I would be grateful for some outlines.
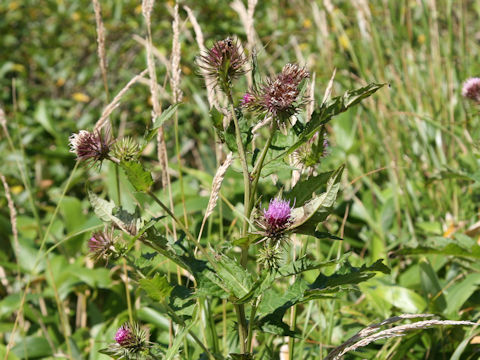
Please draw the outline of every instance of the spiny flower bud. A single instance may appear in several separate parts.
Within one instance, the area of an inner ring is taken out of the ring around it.
[[[464,97],[474,101],[478,103],[480,103],[480,78],[476,77],[469,79],[465,81],[463,85],[462,94]]]
[[[138,144],[130,137],[126,137],[116,142],[112,147],[112,155],[121,161],[134,161],[138,158],[140,149]]]
[[[90,131],[82,130],[78,133],[72,134],[69,139],[70,147],[70,152],[75,153],[78,161],[92,162],[93,164],[100,163],[105,159],[109,159],[110,148],[113,142],[108,135],[102,135],[100,131],[88,132]]]
[[[232,81],[245,73],[244,65],[246,64],[247,58],[236,41],[230,37],[224,40],[217,41],[212,48],[198,58],[198,66],[203,69],[207,77],[213,81],[215,85],[219,86],[222,91],[227,92],[229,91]]]
[[[261,112],[266,112],[282,120],[287,119],[296,112],[297,108],[295,104],[300,94],[299,86],[302,81],[309,77],[309,72],[295,64],[286,64],[278,76],[271,78],[267,78],[263,85],[258,88],[251,91],[254,99],[248,103],[247,107],[251,110]]]
[[[267,269],[271,270],[278,269],[281,258],[281,250],[277,244],[273,245],[266,245],[259,250],[259,254],[257,260],[257,262]]]
[[[323,137],[323,141],[320,141],[318,132],[309,141],[302,145],[294,151],[293,155],[294,165],[302,169],[312,168],[320,163],[322,159],[328,156],[329,152],[329,141],[325,133]]]

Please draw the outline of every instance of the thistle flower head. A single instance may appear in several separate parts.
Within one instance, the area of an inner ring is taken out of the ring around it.
[[[108,260],[111,258],[116,258],[120,255],[116,247],[116,240],[117,240],[114,236],[113,231],[97,231],[99,232],[94,232],[88,242],[88,246],[90,253],[91,257],[96,261],[100,259]]]
[[[134,323],[125,323],[118,329],[115,335],[115,340],[118,345],[123,348],[135,352],[143,350],[148,347],[148,335],[146,330],[142,329],[138,324]]]
[[[305,79],[309,77],[309,72],[295,64],[286,64],[279,75],[275,77],[266,79],[263,85],[258,88],[251,91],[253,95],[253,100],[249,102],[247,106],[250,110],[269,113],[278,119],[283,120],[287,119],[297,111],[297,107],[295,103],[298,99],[300,94],[299,84]]]
[[[75,153],[78,161],[92,162],[93,164],[100,163],[105,159],[109,159],[110,148],[113,142],[108,135],[104,135],[99,131],[90,132],[82,129],[79,133],[72,134],[69,139],[70,147],[70,152]]]
[[[248,92],[244,94],[244,95],[240,101],[241,106],[246,106],[254,100],[254,96]]]
[[[280,230],[286,228],[289,224],[290,219],[291,215],[291,211],[290,202],[282,199],[274,198],[269,203],[268,209],[264,209],[264,218],[270,229],[275,230]]]
[[[470,78],[464,82],[462,90],[462,96],[463,96],[478,103],[480,103],[480,78],[476,77],[472,78]]]
[[[237,42],[231,38],[226,38],[226,39],[215,42],[214,46],[199,57],[198,65],[205,73],[207,77],[220,87],[221,91],[228,92],[232,81],[245,73],[244,67],[247,62],[247,58]]]
[[[127,346],[134,340],[134,336],[128,325],[124,324],[117,331],[114,338],[117,343],[118,344],[123,347]]]
[[[143,356],[148,349],[151,348],[151,344],[148,340],[148,332],[135,323],[125,323],[117,330],[114,337],[115,343],[110,344],[107,348],[100,350],[100,352],[111,356],[118,359],[137,359],[144,358]]]
[[[264,240],[270,239],[275,243],[284,238],[286,231],[291,223],[291,215],[292,209],[290,206],[290,202],[280,198],[276,198],[271,200],[267,209],[263,209],[263,214],[257,217],[255,221],[257,225],[261,230],[260,234],[264,235]]]

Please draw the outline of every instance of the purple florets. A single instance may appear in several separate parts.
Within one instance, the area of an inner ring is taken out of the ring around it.
[[[103,259],[108,261],[111,258],[115,258],[118,256],[117,251],[115,247],[115,239],[113,231],[97,231],[99,232],[94,232],[88,242],[88,246],[90,253],[91,257],[96,261],[102,258]]]
[[[115,341],[121,346],[125,346],[129,345],[134,337],[134,336],[128,325],[122,325],[117,331],[115,335]]]
[[[480,78],[476,77],[468,79],[464,82],[462,91],[462,95],[465,97],[478,103],[480,103]]]
[[[275,233],[286,228],[289,225],[291,216],[291,210],[290,203],[291,202],[276,198],[271,200],[269,204],[268,209],[264,209],[264,214],[265,222],[268,227],[269,232]]]
[[[90,131],[82,130],[78,133],[72,134],[69,139],[70,145],[70,152],[75,153],[78,161],[92,162],[93,164],[100,163],[104,160],[109,158],[109,152],[113,141],[108,135],[102,135],[100,131],[88,132]]]
[[[244,94],[244,95],[240,101],[241,106],[246,106],[251,102],[254,100],[254,96],[248,92]]]
[[[297,110],[296,102],[300,96],[300,90],[299,86],[302,81],[310,76],[306,69],[302,68],[295,64],[286,64],[281,73],[274,77],[268,78],[260,87],[250,90],[253,97],[252,101],[249,101],[247,105],[250,110],[266,113],[284,120],[294,114]]]

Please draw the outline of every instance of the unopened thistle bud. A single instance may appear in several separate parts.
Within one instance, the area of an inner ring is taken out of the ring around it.
[[[228,92],[231,86],[232,81],[245,73],[244,67],[247,62],[247,58],[236,41],[230,37],[224,40],[217,41],[212,48],[198,58],[198,66],[203,69],[207,77],[224,92]]]
[[[69,139],[70,147],[70,152],[75,153],[78,161],[90,162],[94,164],[100,163],[104,160],[109,158],[110,149],[113,141],[108,134],[104,135],[99,131],[90,132],[82,129],[79,133],[72,134]]]
[[[300,90],[299,86],[302,81],[309,77],[309,72],[295,64],[286,64],[282,70],[282,72],[275,77],[266,79],[263,85],[251,91],[253,98],[246,106],[251,110],[270,114],[278,119],[283,121],[293,115],[297,110],[296,102],[299,100]]]
[[[474,101],[478,103],[480,103],[480,78],[476,77],[469,79],[465,81],[463,85],[462,94],[464,97]]]
[[[267,269],[271,270],[278,269],[281,258],[281,250],[278,243],[274,245],[268,244],[263,247],[259,250],[259,254],[257,260],[257,262]]]
[[[112,155],[121,161],[134,161],[138,158],[140,149],[138,144],[130,137],[126,137],[116,142],[112,147]]]

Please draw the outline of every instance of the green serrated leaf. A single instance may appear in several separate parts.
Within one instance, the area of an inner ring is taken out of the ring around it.
[[[158,129],[175,114],[175,112],[180,104],[181,103],[177,103],[170,106],[162,112],[162,113],[155,121],[152,128],[151,128],[145,136],[146,143],[147,143],[154,138],[157,133]]]
[[[331,177],[335,171],[328,171],[315,176],[312,176],[307,179],[299,181],[289,192],[284,193],[284,199],[289,200],[297,206],[301,206],[305,204],[305,202],[311,199],[313,194],[323,189],[325,189],[328,181]]]
[[[349,90],[342,96],[336,97],[321,105],[319,109],[315,110],[310,120],[307,124],[300,138],[297,142],[281,155],[282,158],[292,153],[302,145],[309,140],[327,123],[335,116],[347,110],[351,107],[357,104],[362,100],[368,97],[387,84],[382,84],[372,83],[364,87],[354,90]]]
[[[113,214],[115,208],[115,204],[112,200],[108,201],[98,197],[94,192],[88,191],[89,199],[92,206],[97,217],[104,222],[108,223],[112,223],[119,227],[123,231],[127,233],[131,233],[128,230],[128,224],[126,224],[119,218]]]
[[[144,192],[148,191],[151,186],[154,182],[150,172],[146,171],[143,166],[140,162],[127,161],[129,162],[124,161],[119,164],[124,170],[126,174],[128,179],[137,191]]]
[[[222,255],[217,256],[217,273],[215,274],[218,280],[216,282],[221,287],[237,298],[241,298],[248,294],[253,286],[253,282],[251,274],[248,272],[234,260],[222,254]],[[213,277],[210,278],[215,281]]]
[[[300,234],[303,228],[297,229],[305,224],[311,219],[313,223],[304,226],[303,230],[308,229],[310,234],[313,224],[313,231],[319,222],[324,220],[324,219],[329,212],[329,209],[333,206],[339,190],[340,186],[341,175],[345,166],[343,165],[332,174],[327,183],[326,191],[320,195],[313,198],[302,206],[292,210],[292,215],[293,221],[287,231],[294,231],[299,230]],[[319,214],[319,217],[313,218],[320,210],[324,214]]]
[[[139,280],[140,289],[141,287],[145,291],[150,298],[157,301],[162,302],[169,296],[173,289],[173,288],[168,282],[168,281],[165,275],[160,277],[157,273],[153,278],[149,279],[147,278]]]

